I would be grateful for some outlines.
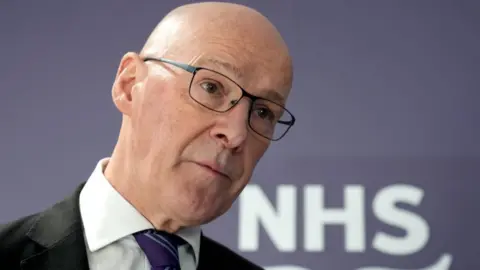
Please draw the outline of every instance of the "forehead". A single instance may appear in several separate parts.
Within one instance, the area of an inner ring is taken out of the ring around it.
[[[251,94],[274,101],[280,104],[284,104],[290,87],[290,82],[286,82],[289,80],[281,80],[286,77],[282,72],[277,71],[275,66],[262,68],[259,64],[254,62],[246,63],[242,63],[238,60],[227,57],[209,55],[205,55],[195,60],[195,65],[199,67],[209,68],[223,74],[234,81]]]

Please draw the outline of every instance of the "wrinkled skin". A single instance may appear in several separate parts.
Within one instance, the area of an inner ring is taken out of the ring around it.
[[[163,57],[196,66],[208,67],[224,74],[234,80],[250,93],[261,97],[276,98],[276,102],[286,102],[292,83],[292,67],[287,48],[280,35],[271,23],[256,11],[240,5],[220,3],[204,3],[184,6],[172,11],[154,30],[140,53],[127,53],[121,60],[112,90],[114,104],[123,116],[119,139],[105,172],[107,178],[117,190],[139,210],[156,228],[173,232],[180,228],[207,223],[226,212],[249,181],[256,165],[271,143],[251,131],[247,124],[250,99],[244,97],[236,106],[226,113],[217,113],[203,107],[190,98],[188,88],[192,74],[168,64],[157,62],[143,62],[141,56]],[[225,174],[220,174],[199,164],[209,164]],[[226,62],[228,66],[218,65],[210,59]]]

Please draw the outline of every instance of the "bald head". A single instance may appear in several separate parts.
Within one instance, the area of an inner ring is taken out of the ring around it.
[[[168,13],[152,32],[148,38],[141,52],[141,56],[150,56],[172,58],[193,64],[205,57],[209,57],[218,53],[222,55],[223,61],[236,62],[242,62],[238,69],[247,69],[257,73],[261,72],[260,68],[270,65],[277,65],[279,71],[285,79],[286,88],[290,86],[292,78],[292,65],[287,46],[275,26],[264,16],[257,11],[249,7],[237,4],[218,2],[205,2],[185,5],[177,8]]]
[[[275,45],[286,50],[286,46],[276,28],[271,24],[267,18],[252,8],[237,4],[218,2],[205,2],[185,5],[177,8],[168,13],[156,27],[149,37],[142,51],[144,53],[153,54],[162,53],[181,45],[176,43],[194,42],[198,43],[204,39],[215,38],[215,36],[222,36],[227,35],[232,39],[244,43],[251,43],[257,46],[270,46]]]

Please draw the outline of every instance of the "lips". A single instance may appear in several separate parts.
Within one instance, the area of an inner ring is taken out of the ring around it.
[[[219,166],[206,162],[194,162],[194,163],[211,171],[214,173],[227,178],[230,179],[229,175]]]

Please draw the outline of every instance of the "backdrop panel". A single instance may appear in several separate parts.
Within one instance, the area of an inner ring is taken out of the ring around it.
[[[480,269],[478,241],[480,220],[477,214],[480,201],[477,188],[480,175],[480,91],[480,1],[260,1],[236,1],[256,8],[268,16],[283,34],[291,50],[295,66],[294,88],[288,106],[298,119],[296,126],[281,142],[274,143],[259,165],[252,181],[230,212],[204,228],[208,234],[271,270],[318,269],[432,269]],[[98,159],[110,155],[120,124],[120,116],[112,104],[110,92],[116,69],[123,54],[130,50],[138,51],[149,33],[161,17],[173,7],[190,1],[12,1],[0,1],[0,85],[2,95],[0,99],[0,223],[44,209],[67,195],[90,175]]]

